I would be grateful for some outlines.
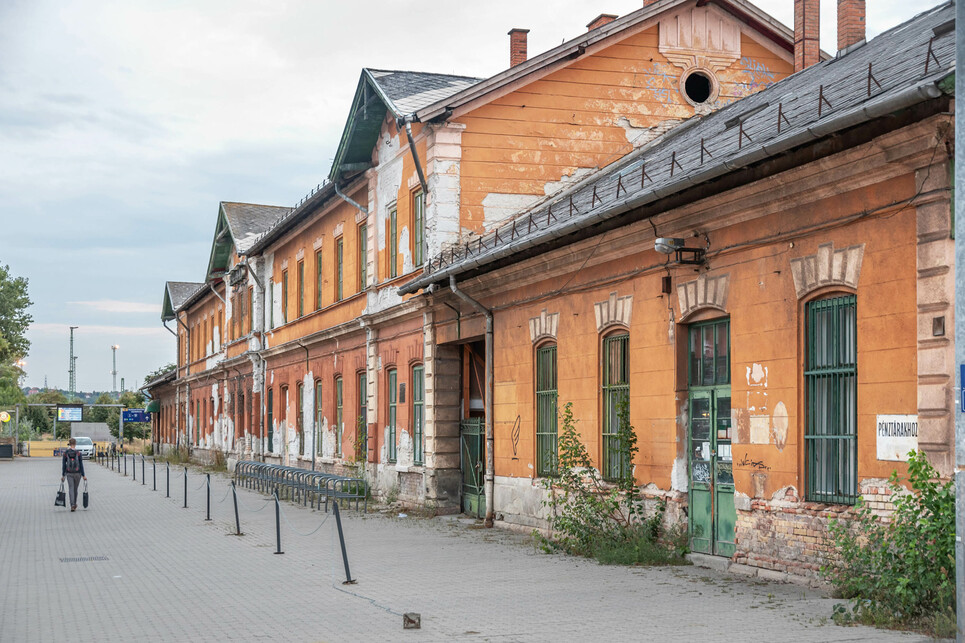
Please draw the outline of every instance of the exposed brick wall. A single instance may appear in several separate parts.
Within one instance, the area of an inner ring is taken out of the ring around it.
[[[793,488],[788,488],[780,498],[750,500],[750,510],[738,510],[736,532],[737,550],[733,559],[735,563],[810,578],[817,578],[821,567],[826,561],[832,546],[828,536],[828,528],[830,520],[847,520],[853,516],[854,507],[849,505],[831,505],[801,501]],[[887,520],[893,510],[890,490],[886,481],[874,479],[862,482],[860,491],[864,500],[883,520]]]
[[[795,71],[799,71],[819,62],[820,56],[819,36],[820,28],[820,0],[794,0],[794,11]]]
[[[865,39],[865,0],[838,0],[838,9],[837,13],[838,23],[838,49],[842,50]]]
[[[514,28],[508,32],[510,39],[510,67],[515,66],[526,61],[528,57],[527,48],[527,39],[528,29],[524,29]]]

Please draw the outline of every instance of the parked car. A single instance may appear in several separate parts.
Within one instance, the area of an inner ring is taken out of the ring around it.
[[[92,459],[95,454],[95,447],[91,438],[87,437],[75,437],[76,443],[76,450],[82,454],[85,459]]]

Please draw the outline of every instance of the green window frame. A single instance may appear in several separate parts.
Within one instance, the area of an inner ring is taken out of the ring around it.
[[[421,190],[417,190],[413,197],[413,262],[416,267],[420,266],[424,263],[425,229],[425,193]]]
[[[254,288],[249,286],[247,294],[247,308],[248,312],[247,319],[247,328],[246,332],[250,334],[253,328],[254,308]]]
[[[602,445],[602,473],[605,480],[617,480],[626,475],[631,464],[621,456],[621,447],[619,435],[621,406],[626,404],[626,412],[629,413],[629,364],[628,355],[629,333],[621,332],[604,338],[603,347],[602,402],[603,406]]]
[[[296,417],[296,432],[298,436],[298,456],[301,457],[304,455],[305,442],[304,431],[304,413],[303,409],[304,395],[304,387],[303,383],[299,382],[296,387],[296,398],[297,402]]]
[[[274,295],[274,280],[270,278],[268,286],[268,299],[267,304],[268,310],[269,324],[269,328],[275,328],[274,319],[274,303],[273,299]]]
[[[358,288],[359,292],[364,291],[367,285],[367,224],[364,223],[358,226]]]
[[[424,366],[420,365],[413,368],[412,377],[413,430],[413,454],[414,464],[424,464],[425,441],[424,429],[425,415],[425,381]]]
[[[200,443],[199,441],[201,422],[201,404],[200,400],[196,400],[196,418],[194,436],[194,444],[197,445]]]
[[[390,212],[389,217],[389,275],[392,279],[397,276],[398,238],[398,221],[397,208],[393,207]]]
[[[274,452],[274,429],[273,425],[274,409],[274,403],[273,389],[269,388],[267,392],[266,417],[267,441],[267,451],[270,453]]]
[[[288,271],[284,270],[282,273],[281,314],[281,321],[283,325],[287,323],[288,319]]]
[[[341,301],[343,298],[343,270],[344,254],[343,238],[339,237],[336,241],[336,301]]]
[[[360,371],[357,376],[359,401],[357,424],[357,450],[356,457],[363,460],[367,455],[367,442],[368,438],[367,431],[367,373],[364,371]]]
[[[558,401],[557,380],[557,345],[549,344],[538,348],[536,352],[536,410],[537,476],[551,476],[557,474],[558,444],[558,422],[557,405]]]
[[[304,261],[299,261],[297,265],[297,277],[298,299],[298,318],[304,316],[305,310],[305,302],[304,298],[305,284],[305,270]]]
[[[731,384],[729,319],[724,319],[692,324],[689,328],[689,347],[688,380],[690,388],[725,386]]]
[[[316,454],[322,455],[322,427],[323,423],[322,390],[322,384],[321,380],[316,380],[314,386],[315,417],[314,438],[314,450]]]
[[[387,378],[388,382],[388,414],[387,459],[389,463],[395,463],[397,458],[396,445],[397,400],[397,369],[389,369]]]
[[[857,499],[857,345],[856,298],[853,294],[809,302],[806,306],[806,349],[804,370],[806,405],[805,443],[806,449],[806,497],[808,501],[838,504],[854,504]]]
[[[336,377],[335,382],[335,395],[336,417],[336,431],[335,429],[336,439],[335,452],[337,456],[342,456],[342,441],[344,428],[343,419],[343,381],[341,377]]]
[[[321,249],[315,252],[316,281],[315,300],[315,310],[320,310],[322,306],[323,269]]]

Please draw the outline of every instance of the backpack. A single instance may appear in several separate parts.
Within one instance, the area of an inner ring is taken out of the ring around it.
[[[78,473],[80,470],[79,457],[79,453],[73,449],[69,449],[66,453],[67,462],[66,463],[66,471],[69,473]]]

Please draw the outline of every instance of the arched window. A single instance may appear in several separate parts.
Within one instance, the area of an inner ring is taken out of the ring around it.
[[[537,476],[554,475],[557,471],[557,459],[558,455],[557,442],[557,346],[551,342],[537,348],[535,364],[536,428],[536,446]]]
[[[388,392],[388,403],[387,442],[387,458],[388,462],[392,463],[396,462],[397,457],[396,450],[397,397],[398,388],[397,375],[397,370],[393,368],[388,370],[387,374]]]
[[[296,387],[296,400],[297,404],[296,413],[296,432],[298,436],[298,455],[302,457],[305,453],[304,418],[304,412],[303,408],[304,396],[304,387],[303,383],[299,382]]]
[[[425,441],[424,429],[425,417],[425,377],[423,364],[413,367],[412,376],[412,400],[413,448],[413,458],[414,464],[424,464]]]
[[[629,421],[629,371],[628,348],[629,334],[625,331],[617,331],[603,339],[602,408],[603,413],[602,436],[602,472],[605,479],[614,480],[622,478],[628,471],[630,464],[623,456],[620,435],[621,421]]]
[[[342,441],[344,429],[343,410],[343,381],[341,375],[335,378],[335,420],[336,424],[335,429],[335,435],[336,439],[335,452],[337,456],[342,456]]]
[[[267,436],[267,452],[274,452],[274,446],[273,442],[274,438],[274,431],[273,420],[274,414],[273,403],[274,399],[273,394],[273,389],[268,389],[266,401],[266,414]]]
[[[314,444],[314,450],[317,455],[322,455],[322,426],[323,422],[322,397],[322,385],[321,380],[316,380],[314,387],[315,417]]]
[[[808,501],[841,504],[854,504],[857,495],[856,456],[857,395],[857,355],[856,296],[850,294],[808,302],[805,307],[806,336],[805,341],[804,378],[806,402],[805,444],[806,448],[806,496]]]

